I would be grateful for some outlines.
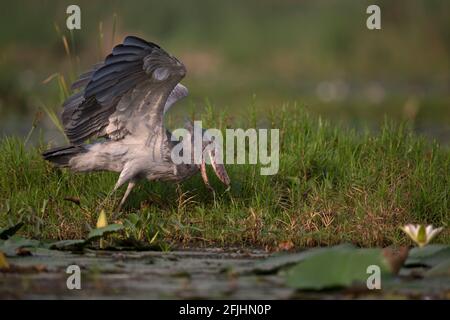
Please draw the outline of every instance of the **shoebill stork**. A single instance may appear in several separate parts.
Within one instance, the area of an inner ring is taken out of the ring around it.
[[[200,171],[205,184],[209,187],[205,163],[206,156],[210,157],[214,172],[225,185],[229,186],[230,180],[222,163],[216,162],[215,152],[203,152],[201,164],[189,163],[174,164],[171,157],[171,151],[180,141],[172,141],[171,134],[164,126],[164,115],[174,103],[186,96],[189,90],[179,82],[186,76],[186,68],[179,60],[166,52],[158,45],[133,36],[127,36],[122,43],[116,46],[103,62],[96,65],[89,71],[81,75],[77,81],[72,84],[71,88],[79,91],[68,98],[63,105],[62,122],[71,145],[52,149],[43,153],[44,158],[59,167],[67,167],[76,172],[111,171],[120,173],[118,180],[112,192],[127,182],[128,186],[117,210],[121,208],[133,188],[140,179],[180,182],[192,176]],[[207,145],[217,143],[213,140],[202,143],[201,149],[205,151]],[[193,133],[193,124],[188,124],[186,129]]]

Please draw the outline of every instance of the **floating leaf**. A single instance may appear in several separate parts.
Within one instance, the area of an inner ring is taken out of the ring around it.
[[[383,254],[381,249],[360,249],[337,247],[328,248],[309,257],[287,271],[286,276],[286,281],[287,285],[298,289],[307,290],[318,290],[351,286],[354,284],[364,285],[370,275],[367,271],[369,266],[374,265],[380,267],[381,275],[386,276],[391,275],[390,266]]]
[[[24,224],[23,222],[20,222],[12,226],[6,228],[0,229],[0,239],[5,240],[14,235]]]
[[[117,232],[125,228],[123,227],[125,226],[118,224],[110,224],[108,226],[91,230],[86,241],[86,242],[90,242],[100,238],[102,238],[109,234]]]
[[[438,264],[429,270],[424,273],[425,277],[450,277],[450,258]]]
[[[49,245],[49,249],[64,250],[77,251],[81,249],[85,246],[87,242],[84,240],[78,239],[76,240],[63,240],[52,243]]]
[[[269,274],[273,274],[284,268],[290,267],[298,263],[307,259],[312,256],[329,249],[327,248],[313,248],[307,250],[295,253],[279,253],[265,259],[257,262],[249,268],[240,268],[232,270],[236,273],[242,273]],[[344,244],[334,247],[336,248],[356,248],[352,245],[348,244]]]
[[[450,245],[435,244],[437,245],[430,245],[420,248],[414,248],[410,250],[408,258],[405,263],[405,267],[423,266],[428,267],[433,267],[445,261],[450,259]]]
[[[7,240],[1,241],[0,244],[0,251],[4,252],[7,256],[14,256],[21,253],[21,249],[24,248],[35,248],[40,246],[41,245],[40,241],[27,239],[17,236],[12,236]]]

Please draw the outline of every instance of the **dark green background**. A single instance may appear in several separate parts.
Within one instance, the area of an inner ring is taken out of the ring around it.
[[[2,1],[0,5],[0,133],[24,135],[29,131],[35,113],[41,102],[59,111],[60,99],[56,82],[42,84],[43,79],[56,72],[62,72],[69,78],[86,69],[106,54],[112,45],[113,14],[117,15],[115,43],[119,42],[125,35],[136,34],[158,43],[187,64],[188,74],[184,82],[190,89],[190,98],[174,108],[173,114],[182,114],[186,108],[203,108],[207,98],[217,110],[224,110],[237,119],[252,107],[263,115],[266,108],[294,102],[307,107],[313,113],[360,128],[366,126],[376,129],[385,116],[399,121],[406,120],[419,132],[446,143],[450,140],[450,61],[450,2],[442,0],[384,1],[279,1],[272,0],[244,1]],[[79,4],[82,12],[82,29],[70,35],[65,27],[66,7],[70,4]],[[382,12],[382,30],[372,32],[366,28],[366,7],[371,4],[379,4]],[[57,135],[51,122],[44,117],[39,126],[48,136]],[[68,37],[73,55],[72,66],[64,50],[61,39],[62,33]],[[103,39],[99,39],[99,26],[101,22]]]

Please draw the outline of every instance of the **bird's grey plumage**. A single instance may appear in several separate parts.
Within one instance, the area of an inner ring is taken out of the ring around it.
[[[119,103],[123,98],[128,102],[134,102],[135,106],[130,104],[128,113],[133,114],[137,106],[136,102],[142,95],[134,101],[130,101],[131,96],[136,97],[139,93],[159,90],[161,95],[169,95],[176,83],[165,82],[163,85],[152,80],[151,76],[157,66],[171,66],[176,65],[177,61],[166,53],[157,45],[135,37],[127,37],[122,44],[115,47],[111,54],[107,56],[104,62],[96,65],[92,70],[85,73],[73,84],[72,88],[81,88],[80,92],[73,95],[63,105],[64,109],[62,118],[66,133],[70,141],[74,144],[79,144],[90,138],[95,138],[109,135],[105,128],[114,121],[117,125],[117,117],[110,118],[117,110]],[[117,130],[113,130],[113,138],[119,138],[123,136],[117,134]],[[159,59],[153,64],[148,62],[155,59]],[[124,102],[119,105],[123,107]],[[118,112],[123,113],[123,109]]]
[[[138,179],[179,181],[188,177],[199,171],[199,166],[192,164],[175,165],[171,160],[171,151],[176,142],[171,141],[171,134],[164,127],[164,115],[173,104],[189,94],[187,88],[179,83],[186,73],[184,65],[174,57],[165,52],[160,46],[133,36],[124,38],[123,43],[113,48],[112,53],[105,58],[104,62],[97,64],[90,70],[84,73],[73,83],[71,88],[78,91],[65,101],[62,119],[66,134],[73,146],[53,149],[43,153],[44,158],[60,166],[67,167],[79,172],[105,170],[121,172],[114,190],[126,182],[130,182],[121,205]],[[229,180],[223,165],[212,167],[223,182],[229,185]],[[93,144],[83,144],[88,140],[94,140]],[[96,141],[97,137],[106,139],[101,141]],[[205,170],[203,165],[200,170]]]

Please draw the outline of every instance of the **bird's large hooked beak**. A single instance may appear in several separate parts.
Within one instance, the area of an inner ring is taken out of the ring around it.
[[[203,129],[202,130],[202,153],[201,162],[198,166],[200,170],[202,178],[205,184],[208,189],[213,190],[211,186],[207,175],[206,164],[206,159],[210,158],[209,159],[213,169],[215,173],[219,180],[229,188],[231,182],[222,160],[221,154],[222,146],[221,142],[216,140]],[[185,128],[190,132],[192,144],[194,145],[194,131],[195,123],[188,120],[185,125]],[[194,160],[194,153],[191,149],[192,159]]]
[[[200,166],[201,175],[204,182],[209,189],[213,189],[209,183],[209,182],[206,170],[206,156],[208,156],[210,160],[213,169],[216,175],[222,183],[229,187],[231,182],[224,165],[222,161],[218,162],[218,159],[216,155],[215,149],[209,149],[205,150],[202,158],[202,162]]]

